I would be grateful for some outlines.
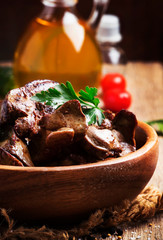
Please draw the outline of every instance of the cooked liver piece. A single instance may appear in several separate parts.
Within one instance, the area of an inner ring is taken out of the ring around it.
[[[126,110],[122,110],[116,114],[112,122],[112,128],[115,129],[121,133],[124,137],[124,141],[134,146],[135,146],[135,130],[137,125],[137,121],[136,116],[131,112]]]
[[[0,124],[14,124],[15,126],[15,130],[18,136],[22,137],[20,138],[27,137],[32,137],[33,134],[37,134],[40,129],[39,123],[40,119],[42,116],[42,112],[39,108],[37,103],[31,100],[32,96],[39,92],[48,90],[50,88],[54,88],[57,83],[53,81],[47,80],[37,80],[25,85],[24,87],[19,88],[11,90],[6,96],[5,99],[2,104],[1,109],[0,120]],[[41,104],[39,104],[43,107],[45,105]]]
[[[101,126],[93,125],[89,126],[87,132],[85,136],[85,140],[83,146],[87,153],[93,155],[95,158],[100,159],[104,159],[107,157],[118,157],[123,156],[127,154],[136,150],[135,142],[134,138],[136,125],[137,125],[137,121],[135,116],[134,114],[130,112],[125,110],[122,110],[116,114],[114,114],[109,111],[105,112],[105,118]]]
[[[81,106],[78,100],[71,100],[65,103],[51,114],[44,114],[46,115],[42,118],[43,126],[48,130],[49,130],[53,131],[63,127],[72,128],[74,131],[75,135],[74,137],[78,139],[84,137],[85,134],[87,129],[86,118],[82,111]]]
[[[0,147],[0,165],[6,165],[19,166],[23,166],[22,162],[20,161],[15,157],[8,152],[4,149]]]
[[[97,158],[99,159],[103,159],[107,157],[111,157],[118,156],[121,151],[122,151],[121,146],[117,140],[114,136],[111,130],[107,129],[101,129],[96,126],[92,126],[94,125],[90,126],[89,126],[86,134],[85,139],[83,146],[88,152],[88,154],[92,154],[93,155]]]
[[[63,148],[70,145],[72,143],[74,136],[74,129],[65,127],[63,128],[61,128],[56,131],[51,132],[47,137],[46,139],[46,143],[48,147],[49,148],[53,150],[53,151],[57,151],[58,148]]]
[[[8,138],[2,142],[0,142],[1,152],[3,148],[3,150],[6,151],[5,154],[9,153],[7,156],[8,162],[9,158],[11,162],[15,162],[16,163],[12,165],[17,165],[17,162],[19,162],[20,160],[21,164],[19,165],[29,166],[33,166],[27,146],[21,139],[17,137],[14,131],[12,130],[10,133]],[[15,160],[16,157],[17,161]]]

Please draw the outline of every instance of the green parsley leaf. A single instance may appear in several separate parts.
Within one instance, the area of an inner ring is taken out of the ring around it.
[[[101,110],[101,109],[95,107],[93,108],[89,108],[83,109],[83,113],[86,115],[87,119],[88,125],[95,124],[97,121],[98,125],[101,125],[102,122],[105,117],[102,111]]]
[[[99,102],[100,102],[98,98],[94,98],[97,96],[97,90],[96,88],[92,88],[86,87],[86,91],[82,90],[80,90],[79,95],[78,97],[73,87],[70,82],[66,81],[66,85],[62,83],[57,85],[53,89],[49,89],[46,91],[41,91],[41,93],[38,93],[34,96],[31,99],[38,102],[42,102],[46,104],[46,105],[50,105],[54,107],[56,109],[60,106],[66,102],[70,100],[74,100],[75,99],[79,101],[81,105],[83,113],[85,114],[87,121],[89,125],[97,122],[100,126],[104,118],[103,110],[98,107]]]
[[[159,120],[147,121],[146,123],[150,125],[155,129],[158,134],[158,135],[163,136],[163,119],[161,119]]]
[[[97,107],[99,103],[99,99],[94,97],[97,96],[97,88],[92,88],[94,87],[89,88],[87,85],[86,90],[87,91],[81,90],[80,89],[79,95],[80,93],[80,98],[85,101],[87,101],[91,103],[92,103]]]

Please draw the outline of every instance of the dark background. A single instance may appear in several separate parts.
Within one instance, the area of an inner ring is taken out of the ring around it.
[[[111,0],[106,13],[114,14],[119,16],[121,24],[121,31],[123,36],[123,40],[121,44],[122,47],[125,51],[129,60],[156,61],[163,61],[163,0]],[[24,29],[32,18],[38,14],[42,8],[41,0],[6,0],[0,2],[0,61],[12,60],[14,51],[16,47],[18,41]],[[83,17],[87,18],[91,10],[92,0],[79,0],[78,9]]]

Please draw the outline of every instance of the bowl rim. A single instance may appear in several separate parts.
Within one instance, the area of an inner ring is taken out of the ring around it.
[[[48,172],[61,171],[78,170],[92,168],[101,166],[102,167],[108,166],[131,161],[136,157],[138,158],[149,151],[155,144],[158,140],[158,137],[156,131],[150,126],[146,123],[141,121],[138,121],[138,125],[137,126],[144,130],[145,134],[147,135],[147,139],[144,145],[134,152],[128,154],[124,156],[116,158],[107,158],[104,160],[99,161],[92,163],[88,163],[79,165],[61,166],[50,166],[48,167],[44,166],[24,167],[16,166],[4,165],[0,165],[0,170],[9,170],[14,171],[14,170],[26,172],[43,172],[47,171]]]

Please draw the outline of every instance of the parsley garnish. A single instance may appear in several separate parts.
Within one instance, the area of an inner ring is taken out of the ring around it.
[[[51,88],[46,91],[42,91],[34,96],[33,95],[32,100],[39,102],[42,102],[55,108],[56,109],[62,105],[66,102],[70,100],[74,100],[75,99],[79,101],[81,105],[83,113],[85,114],[87,121],[88,124],[94,124],[97,122],[100,126],[104,118],[103,110],[98,107],[99,103],[100,102],[98,98],[94,98],[97,96],[97,89],[93,87],[86,87],[85,91],[80,89],[79,96],[77,96],[70,82],[66,81],[66,85],[62,83],[57,85],[53,89]]]

